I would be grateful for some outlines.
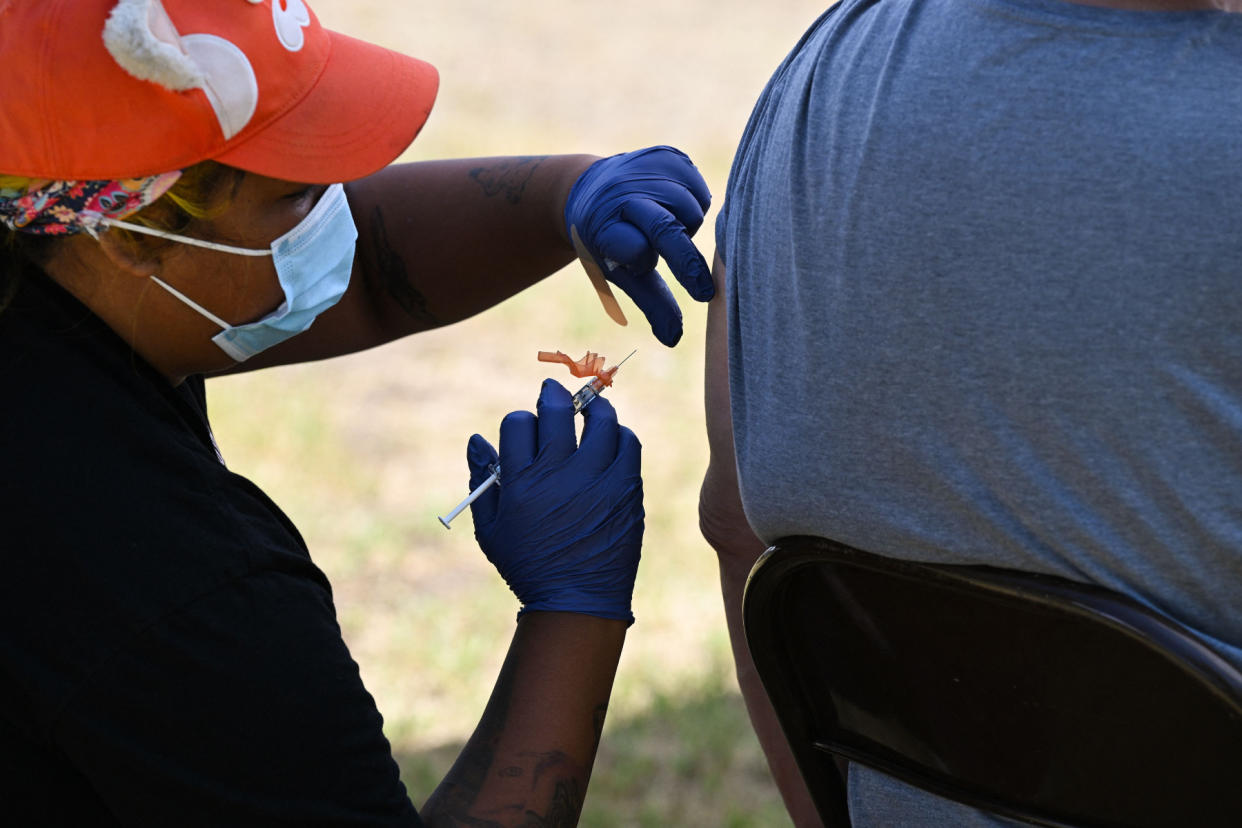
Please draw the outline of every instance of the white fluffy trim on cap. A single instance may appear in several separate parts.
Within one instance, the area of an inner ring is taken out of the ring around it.
[[[184,51],[178,31],[159,0],[120,0],[111,13],[104,28],[103,37],[107,49],[121,67],[138,79],[153,82],[174,91],[182,91],[205,86],[205,77],[193,59]]]
[[[224,139],[231,139],[249,124],[257,108],[259,90],[253,66],[243,52],[233,43],[214,34],[198,33],[182,36],[159,0],[120,0],[106,22],[103,37],[107,49],[121,67],[138,79],[155,83],[176,92],[202,89],[214,110]]]

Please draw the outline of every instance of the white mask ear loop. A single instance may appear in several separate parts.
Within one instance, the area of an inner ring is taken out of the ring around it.
[[[232,326],[217,316],[213,314],[191,299],[156,276],[150,275],[152,280],[181,301],[224,330],[229,330]]]
[[[174,234],[135,224],[113,219],[103,219],[100,223],[106,226],[117,227],[141,234],[167,239],[194,246],[223,252],[256,257],[273,255],[272,249],[257,249],[237,247]]]

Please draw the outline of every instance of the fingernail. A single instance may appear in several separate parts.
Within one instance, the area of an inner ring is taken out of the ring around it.
[[[669,347],[674,347],[679,341],[683,334],[683,330],[682,325],[678,324],[665,329],[662,333],[656,334],[658,340],[663,344]]]
[[[476,465],[481,465],[491,462],[492,458],[486,442],[481,435],[475,434],[470,439],[467,446],[467,457],[468,461]]]
[[[544,399],[551,393],[555,393],[553,389],[560,385],[553,378],[547,378],[542,382],[539,398],[537,405],[541,408],[544,404]]]

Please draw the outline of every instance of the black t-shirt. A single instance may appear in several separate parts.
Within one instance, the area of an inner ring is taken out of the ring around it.
[[[382,720],[341,637],[327,580],[312,562],[297,529],[255,485],[228,470],[218,458],[207,421],[202,378],[172,387],[83,305],[45,278],[30,277],[0,319],[0,732],[0,823],[8,825],[297,825],[419,825],[382,731]]]

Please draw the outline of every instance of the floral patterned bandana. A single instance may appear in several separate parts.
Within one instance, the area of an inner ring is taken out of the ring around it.
[[[93,233],[103,219],[122,219],[149,205],[165,193],[180,178],[181,172],[177,171],[144,178],[95,181],[36,181],[24,192],[0,188],[0,224],[12,230],[39,235],[66,235],[84,232]]]

